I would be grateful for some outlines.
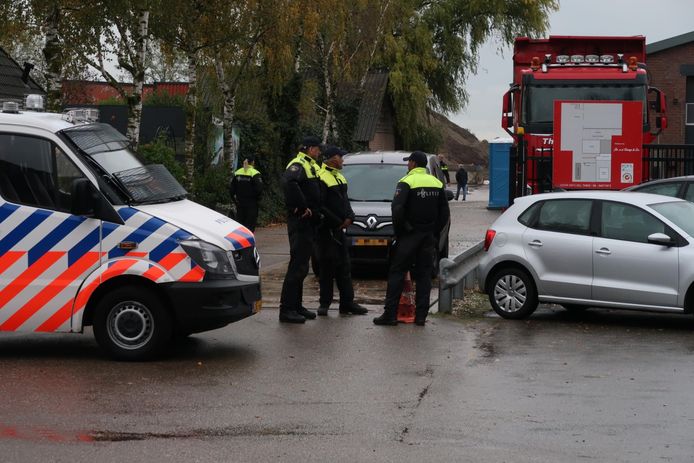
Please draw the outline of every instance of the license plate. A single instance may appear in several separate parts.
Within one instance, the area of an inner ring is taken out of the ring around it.
[[[355,246],[386,246],[390,243],[388,239],[364,238],[353,238],[352,243]]]
[[[262,300],[258,300],[254,302],[253,307],[253,313],[257,313],[261,311],[262,305]]]

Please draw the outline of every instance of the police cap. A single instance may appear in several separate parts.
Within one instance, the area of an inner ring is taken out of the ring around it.
[[[318,137],[314,136],[305,136],[302,141],[302,146],[306,148],[314,146],[320,147],[321,145],[321,141]]]
[[[419,167],[426,167],[427,163],[427,156],[424,152],[420,151],[414,151],[407,157],[403,158],[403,161],[414,161],[415,165]]]
[[[336,155],[341,157],[348,153],[347,152],[347,151],[333,145],[328,145],[323,152],[323,158],[327,160],[328,159]]]

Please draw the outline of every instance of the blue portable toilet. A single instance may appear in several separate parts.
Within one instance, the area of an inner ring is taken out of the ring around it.
[[[489,196],[488,209],[499,209],[508,207],[510,190],[509,182],[510,172],[510,150],[513,144],[513,138],[497,138],[489,142]]]

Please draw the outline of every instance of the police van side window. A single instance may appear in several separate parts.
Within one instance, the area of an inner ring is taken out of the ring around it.
[[[47,140],[36,137],[12,134],[0,134],[0,195],[9,202],[42,208],[69,212],[71,204],[71,188],[73,180],[84,176],[60,148]]]

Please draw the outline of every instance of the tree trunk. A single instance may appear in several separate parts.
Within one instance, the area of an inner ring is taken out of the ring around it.
[[[188,91],[186,97],[186,128],[185,151],[185,163],[186,183],[185,187],[189,192],[193,192],[193,184],[195,167],[194,150],[194,142],[196,118],[197,96],[197,76],[196,72],[197,66],[197,53],[191,50],[188,54],[188,78],[189,82]]]
[[[135,72],[133,74],[133,94],[128,98],[129,108],[129,115],[128,120],[127,135],[134,149],[137,149],[139,142],[140,124],[142,112],[142,94],[145,76],[148,28],[149,10],[142,10],[139,15],[137,32],[135,38],[137,54],[133,67]]]
[[[46,61],[46,70],[44,74],[46,81],[46,110],[53,112],[60,112],[62,109],[62,70],[63,66],[61,45],[59,38],[59,25],[61,14],[60,6],[55,2],[50,12],[47,16],[44,23],[45,39],[45,44],[43,50],[43,54]]]
[[[329,139],[336,140],[338,136],[335,122],[334,107],[334,102],[335,98],[334,91],[334,87],[331,79],[330,66],[330,58],[335,45],[333,41],[327,51],[324,50],[323,59],[323,66],[324,88],[326,102],[325,107],[325,115],[323,127],[323,143],[326,143]]]
[[[233,90],[227,82],[225,73],[221,59],[217,56],[215,59],[215,68],[220,87],[224,96],[223,109],[223,157],[225,166],[234,167],[235,157],[232,134],[233,130],[233,120],[235,109],[235,95]]]

